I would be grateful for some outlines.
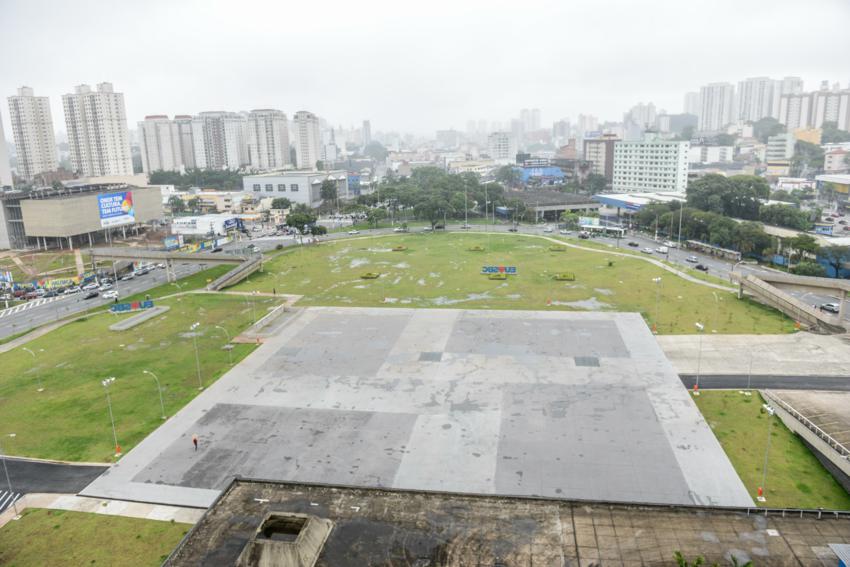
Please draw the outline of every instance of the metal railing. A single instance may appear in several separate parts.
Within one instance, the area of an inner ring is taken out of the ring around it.
[[[764,390],[763,393],[774,405],[779,407],[798,421],[838,453],[842,457],[846,459],[850,459],[850,449],[849,449],[815,424],[792,406],[774,394],[769,390]]]

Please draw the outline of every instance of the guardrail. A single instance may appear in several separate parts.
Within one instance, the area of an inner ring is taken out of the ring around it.
[[[206,290],[217,291],[223,287],[237,283],[261,267],[263,259],[261,255],[249,259],[241,263],[206,286]]]
[[[770,400],[772,404],[781,408],[808,429],[845,459],[850,459],[850,450],[845,446],[823,430],[789,404],[774,394],[769,390],[762,390],[763,395]]]
[[[744,277],[733,273],[732,278],[745,288],[760,297],[762,301],[780,310],[797,321],[806,325],[811,328],[826,332],[844,332],[845,328],[828,319],[818,310],[765,281],[751,274]]]

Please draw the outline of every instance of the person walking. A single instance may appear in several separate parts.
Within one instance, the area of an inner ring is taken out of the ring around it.
[[[199,442],[198,436],[197,434],[193,434],[192,438],[192,442],[194,447],[194,451],[197,451]]]

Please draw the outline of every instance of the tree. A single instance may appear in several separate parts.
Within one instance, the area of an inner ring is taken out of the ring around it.
[[[271,209],[289,209],[291,205],[291,201],[286,198],[279,197],[273,199],[271,205]]]
[[[819,249],[819,256],[828,263],[828,264],[835,272],[829,276],[838,278],[842,269],[850,260],[850,246],[824,246]]]
[[[317,219],[315,215],[310,212],[306,212],[302,210],[292,209],[286,219],[286,224],[289,226],[303,231],[304,227],[307,227],[307,231],[315,223]]]
[[[374,208],[367,211],[366,216],[367,221],[372,228],[377,228],[381,220],[385,219],[387,216],[387,211],[381,208]]]
[[[328,201],[333,201],[337,199],[337,186],[335,182],[329,179],[327,179],[322,182],[320,189],[320,196],[323,200]]]
[[[792,176],[798,176],[811,171],[822,171],[824,166],[824,152],[821,146],[800,140],[795,143],[795,149],[790,166],[790,172]]]
[[[590,173],[587,177],[584,184],[589,193],[594,194],[604,192],[607,186],[607,178],[603,175],[594,173]]]
[[[520,179],[519,171],[510,165],[504,165],[497,170],[494,177],[498,181],[509,187],[514,187],[519,185]]]
[[[812,254],[816,254],[819,248],[818,242],[812,235],[801,233],[788,241],[788,245],[795,250]]]
[[[784,133],[786,129],[784,125],[774,118],[770,117],[765,117],[753,123],[753,135],[763,143],[767,143],[769,137],[783,133]]]
[[[179,214],[185,212],[186,208],[186,203],[179,197],[173,194],[168,201],[168,205],[173,214]]]
[[[829,122],[824,122],[821,127],[822,131],[821,139],[821,143],[825,144],[828,143],[839,143],[850,142],[850,132],[838,129],[836,122],[831,121]]]
[[[573,230],[577,228],[579,224],[579,217],[580,217],[577,213],[573,213],[568,211],[565,211],[561,214],[560,219],[565,225],[567,229]]]
[[[791,268],[790,272],[796,275],[818,277],[826,277],[826,272],[825,268],[816,262],[808,261],[802,261]]]
[[[326,226],[314,224],[310,226],[310,233],[314,236],[324,235],[328,232]]]
[[[366,156],[377,162],[381,162],[385,161],[389,151],[380,143],[376,141],[372,141],[364,147],[363,154]]]
[[[190,198],[186,204],[188,209],[193,212],[197,213],[200,209],[200,197],[194,197]]]
[[[760,208],[760,220],[766,224],[800,230],[808,230],[811,226],[808,213],[801,211],[795,207],[786,205],[769,205]]]
[[[447,213],[449,206],[445,200],[437,196],[433,196],[419,203],[415,207],[415,212],[418,217],[422,217],[429,221],[432,229],[442,220]]]
[[[766,199],[769,195],[769,186],[764,179],[756,176],[742,175],[727,177],[717,174],[709,174],[690,183],[687,192],[687,202],[689,206],[730,217],[748,220],[755,220],[759,218],[760,199]]]

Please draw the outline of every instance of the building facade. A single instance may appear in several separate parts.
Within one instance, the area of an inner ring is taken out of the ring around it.
[[[320,171],[310,171],[297,170],[293,171],[279,171],[247,176],[243,177],[243,192],[253,195],[255,201],[268,197],[277,198],[286,198],[295,204],[304,204],[313,208],[317,207],[322,204],[321,189],[323,181],[330,180],[336,184],[338,199],[345,200],[352,198],[353,194],[349,191],[348,176],[346,170]]]
[[[700,93],[700,106],[698,128],[701,132],[715,132],[723,129],[732,122],[735,115],[734,109],[735,103],[735,89],[731,83],[712,83],[701,88]]]
[[[647,135],[643,141],[619,141],[614,144],[613,188],[614,192],[677,192],[684,193],[687,187],[689,142],[662,140],[653,135]]]
[[[491,133],[488,137],[488,145],[490,157],[496,164],[503,165],[513,163],[517,152],[517,146],[516,141],[511,132],[499,131]]]
[[[196,163],[193,128],[193,118],[188,115],[175,115],[174,120],[179,141],[181,156],[181,162],[186,169],[192,169],[197,167]]]
[[[131,175],[133,170],[123,93],[115,93],[111,83],[100,83],[93,92],[90,86],[85,84],[75,87],[74,93],[63,95],[63,102],[71,161],[73,169],[85,176]]]
[[[790,160],[794,153],[795,139],[793,135],[789,133],[784,133],[773,136],[769,136],[768,140],[765,158],[768,163],[786,160]]]
[[[684,97],[683,113],[698,116],[700,112],[700,92],[687,92]]]
[[[22,87],[17,90],[17,95],[8,97],[12,133],[17,153],[17,175],[28,181],[33,180],[38,174],[52,172],[58,169],[57,149],[48,96],[35,96],[31,87]]]
[[[830,88],[824,85],[819,91],[782,95],[779,105],[778,120],[790,130],[804,128],[819,128],[826,122],[835,122],[838,128],[844,130],[850,130],[850,89],[840,89],[837,84]]]
[[[1,117],[0,118],[0,191],[7,189],[11,189],[13,186],[13,177],[11,171],[7,145]],[[0,248],[4,248],[1,241],[0,243]]]
[[[247,142],[248,160],[251,167],[258,170],[265,170],[280,169],[290,165],[290,147],[287,116],[282,111],[271,109],[259,109],[250,111],[248,116],[247,135]]]
[[[321,158],[322,150],[322,142],[318,117],[313,113],[306,111],[297,111],[294,116],[296,161],[296,165],[298,169],[314,169],[317,163]]]
[[[841,173],[850,171],[850,151],[840,148],[825,151],[824,158],[824,171],[827,173]]]
[[[149,115],[143,121],[138,123],[138,132],[143,172],[150,174],[156,171],[181,171],[183,167],[182,154],[180,144],[181,140],[177,124],[165,115]]]
[[[702,164],[717,163],[729,163],[733,161],[734,150],[734,146],[706,146],[697,145],[690,146],[688,154],[688,162],[692,164],[698,163]]]
[[[192,122],[192,141],[195,158],[195,166],[201,168],[237,170],[248,164],[247,133],[248,120],[245,116],[239,113],[219,111],[206,111],[200,113]]]
[[[608,183],[612,183],[613,179],[614,159],[614,146],[616,142],[620,141],[618,137],[614,135],[606,134],[599,138],[584,139],[584,159],[592,163],[591,171],[592,173],[605,176]]]
[[[737,119],[755,122],[762,118],[771,116],[773,112],[773,100],[777,90],[776,81],[767,77],[752,77],[739,82],[737,90]]]

